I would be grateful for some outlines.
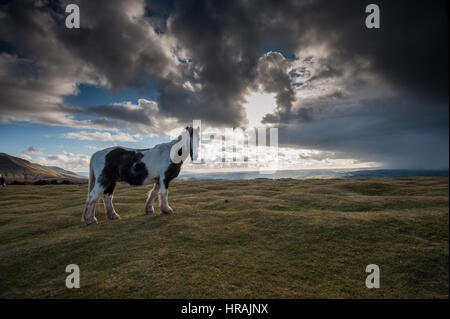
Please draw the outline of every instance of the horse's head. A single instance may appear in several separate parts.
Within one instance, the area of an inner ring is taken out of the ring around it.
[[[192,127],[188,126],[185,128],[189,134],[190,140],[189,142],[190,146],[190,156],[192,161],[197,160],[198,155],[199,135],[199,130],[197,129],[194,130]]]

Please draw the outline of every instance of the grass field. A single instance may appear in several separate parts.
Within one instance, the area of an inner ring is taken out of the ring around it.
[[[115,197],[115,206],[122,219],[118,221],[106,220],[102,203],[96,206],[99,225],[86,227],[80,221],[86,197],[87,185],[10,186],[0,189],[0,298],[280,298],[449,298],[449,190],[447,177],[404,178],[337,180],[276,180],[175,182],[171,184],[169,201],[176,214],[171,216],[161,215],[158,208],[152,216],[144,216],[143,209],[148,188],[119,185]],[[65,266],[73,263],[79,265],[81,273],[81,289],[65,288]],[[367,289],[365,285],[367,264],[376,264],[380,267],[381,289]]]

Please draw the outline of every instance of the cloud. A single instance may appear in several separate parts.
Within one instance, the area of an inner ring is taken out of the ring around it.
[[[25,154],[42,154],[42,151],[36,147],[32,146],[29,147],[25,150],[22,152]]]
[[[430,105],[428,100],[416,100],[396,97],[388,98],[374,98],[368,99],[355,98],[350,101],[346,100],[342,101],[330,99],[324,99],[316,102],[311,105],[305,105],[293,115],[290,123],[281,124],[279,131],[279,143],[296,147],[333,151],[340,154],[363,161],[374,161],[382,163],[389,168],[448,168],[449,153],[448,124],[448,111],[435,105],[426,108],[422,105]]]
[[[221,130],[216,128],[202,127],[201,146],[199,153],[201,164],[192,164],[188,161],[185,168],[191,170],[207,170],[240,169],[248,170],[269,169],[279,170],[292,169],[349,168],[369,168],[378,167],[382,164],[369,160],[360,160],[352,158],[349,153],[339,152],[333,152],[310,148],[274,147],[268,148],[248,143],[249,136],[248,131],[237,129],[233,130],[229,129]]]
[[[89,172],[89,166],[90,156],[83,154],[76,154],[68,152],[64,152],[60,154],[52,154],[45,157],[41,156],[34,159],[33,158],[33,162],[46,166],[56,166],[62,168],[66,170],[77,172]]]
[[[0,113],[2,122],[16,120],[86,129],[117,131],[132,128],[135,132],[163,133],[195,118],[216,126],[241,126],[247,124],[244,106],[247,93],[258,90],[276,95],[277,110],[265,116],[265,123],[280,126],[280,144],[347,154],[358,160],[382,161],[387,166],[448,166],[448,5],[445,0],[428,3],[380,0],[382,27],[377,30],[364,28],[365,1],[350,2],[315,0],[273,2],[269,1],[176,1],[172,2],[135,0],[122,2],[79,0],[70,2],[79,4],[82,14],[81,29],[64,29],[64,7],[70,1],[50,2],[12,1],[0,6]],[[80,84],[98,85],[108,91],[128,87],[144,89],[149,80],[159,93],[153,100],[145,96],[135,104],[120,101],[106,105],[67,105],[64,98],[78,93]],[[422,148],[427,152],[413,153]]]
[[[133,130],[136,131],[151,134],[160,133],[167,134],[168,131],[177,126],[182,126],[175,117],[170,117],[162,115],[157,102],[145,99],[139,99],[137,105],[130,102],[121,102],[105,105],[89,107],[67,107],[66,109],[73,113],[82,115],[99,116],[92,122],[102,128],[121,128],[125,129],[130,127],[130,123],[133,123]]]
[[[257,74],[255,81],[256,86],[260,88],[267,93],[275,93],[278,113],[290,113],[292,105],[295,100],[295,94],[294,87],[292,84],[292,80],[289,73],[292,69],[291,63],[280,53],[271,51],[262,56],[258,61]]]
[[[61,136],[64,138],[71,139],[75,139],[83,141],[107,141],[130,142],[136,142],[142,138],[140,134],[132,135],[127,133],[121,132],[114,134],[109,133],[111,132],[104,132],[96,131],[94,132],[81,131],[75,132],[66,133]]]
[[[0,31],[0,38],[2,46],[0,53],[0,95],[2,102],[0,109],[3,119],[7,119],[82,128],[94,127],[103,128],[104,122],[93,120],[81,120],[76,118],[77,112],[70,109],[64,102],[66,96],[77,94],[79,83],[98,85],[110,90],[120,87],[138,87],[142,85],[138,75],[143,74],[157,81],[165,78],[176,79],[184,67],[178,68],[179,62],[171,50],[170,40],[164,36],[156,34],[144,15],[143,1],[129,1],[116,5],[106,1],[94,5],[91,1],[78,1],[83,15],[82,29],[67,30],[64,26],[65,13],[63,9],[68,2],[63,0],[59,5],[46,6],[44,2],[14,1],[0,6],[0,23],[4,26]],[[3,51],[3,43],[15,50]],[[114,125],[110,120],[107,125]]]

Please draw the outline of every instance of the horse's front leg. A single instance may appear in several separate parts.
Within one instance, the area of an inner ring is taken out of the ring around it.
[[[168,204],[168,183],[166,183],[163,179],[162,182],[160,184],[160,208],[162,213],[167,214],[173,214],[173,210],[172,209]]]
[[[88,225],[92,224],[96,224],[98,223],[96,218],[95,217],[95,207],[98,200],[102,193],[104,188],[97,182],[89,193],[88,198],[86,205],[85,210],[82,217],[82,221],[83,221]]]
[[[156,198],[159,192],[160,188],[159,182],[156,182],[152,189],[150,191],[146,202],[145,209],[146,214],[150,214],[154,213],[153,206],[154,201]]]
[[[104,194],[104,205],[107,218],[111,220],[115,220],[120,219],[120,217],[115,210],[112,202],[113,198],[114,190],[117,182],[113,182],[105,189]]]

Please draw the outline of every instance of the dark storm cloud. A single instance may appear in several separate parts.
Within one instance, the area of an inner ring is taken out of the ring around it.
[[[140,86],[143,74],[148,78],[171,80],[176,81],[185,70],[184,65],[174,65],[175,57],[171,56],[167,43],[160,39],[143,17],[145,7],[142,1],[113,2],[107,1],[74,1],[81,7],[82,28],[67,30],[64,25],[66,1],[14,1],[1,6],[0,22],[2,26],[0,33],[1,43],[8,43],[13,50],[4,50],[0,55],[0,64],[4,72],[0,73],[0,94],[2,98],[1,111],[3,116],[18,120],[30,120],[54,125],[85,126],[86,122],[77,123],[72,116],[81,113],[77,108],[71,109],[64,105],[64,96],[77,94],[77,84],[84,83],[98,85],[113,89],[126,86]],[[131,123],[143,120],[131,108],[128,113],[123,113],[123,120],[127,120]],[[105,113],[105,107],[99,107],[93,114]],[[112,115],[117,114],[112,107]]]
[[[277,108],[275,113],[266,115],[265,121],[280,125],[280,143],[346,152],[357,158],[401,166],[402,160],[408,160],[410,166],[433,163],[448,161],[448,116],[448,6],[446,1],[419,2],[411,1],[375,1],[381,8],[381,30],[364,28],[366,1],[164,1],[70,1],[81,6],[81,30],[64,29],[64,8],[68,1],[12,1],[0,7],[0,38],[3,49],[0,54],[0,115],[16,119],[31,120],[60,125],[78,125],[73,117],[77,115],[91,115],[97,117],[90,122],[98,125],[137,126],[141,128],[156,126],[162,117],[176,118],[182,122],[198,118],[216,125],[241,125],[245,123],[244,103],[246,94],[257,88],[276,95]],[[133,108],[114,105],[81,108],[64,106],[64,96],[75,94],[79,83],[95,84],[114,89],[129,86],[139,86],[142,76],[153,80],[158,91],[157,108]],[[427,150],[416,156],[411,156],[416,149]],[[281,52],[267,52],[268,47]]]
[[[277,52],[269,52],[259,59],[257,70],[256,84],[261,86],[265,93],[276,93],[276,101],[278,108],[278,112],[282,114],[289,114],[291,111],[292,104],[295,100],[295,93],[291,82],[291,78],[289,74],[290,63],[285,59],[281,53]]]
[[[430,105],[428,99],[408,99],[404,97],[388,99],[378,98],[367,100],[360,100],[352,106],[345,105],[345,107],[336,106],[336,102],[323,101],[320,105],[299,109],[303,112],[307,112],[307,116],[298,113],[296,117],[302,121],[289,124],[282,124],[279,129],[279,139],[289,145],[293,145],[324,150],[334,150],[340,152],[341,157],[352,157],[362,161],[372,161],[384,163],[386,167],[397,168],[430,168],[439,169],[448,168],[449,154],[448,123],[449,110]]]
[[[144,108],[132,108],[132,109],[125,107],[122,105],[99,105],[101,106],[89,107],[76,107],[78,108],[71,107],[67,108],[68,111],[75,114],[86,115],[94,115],[99,117],[123,121],[130,123],[142,124],[147,125],[152,125],[151,114],[148,114],[153,110]]]
[[[448,87],[448,25],[446,2],[421,3],[406,1],[378,1],[382,16],[382,29],[370,30],[364,27],[366,2],[358,1],[347,3],[340,1],[244,2],[184,2],[175,4],[168,28],[198,61],[201,66],[200,79],[206,81],[208,96],[220,91],[220,101],[209,100],[215,105],[221,105],[231,110],[236,110],[226,103],[230,99],[234,105],[241,103],[243,94],[252,81],[264,72],[264,63],[258,64],[265,43],[273,43],[286,53],[302,51],[302,47],[325,43],[333,50],[322,62],[326,67],[310,79],[314,81],[339,76],[349,64],[358,64],[357,60],[367,61],[364,71],[374,75],[383,85],[388,86],[400,96],[423,97],[429,99],[428,103],[445,111],[447,107]],[[292,114],[290,107],[294,101],[291,84],[281,70],[285,61],[280,60],[276,68],[271,69],[259,81],[267,92],[277,92],[277,104],[282,123],[295,119],[296,114]],[[352,83],[352,88],[370,87],[371,83],[365,78],[358,78],[361,68],[353,71],[354,78],[344,79]],[[183,95],[179,95],[178,104],[183,106],[183,101],[194,101]],[[347,94],[342,91],[335,91],[335,98]],[[300,115],[308,116],[308,112],[300,111]],[[167,97],[163,93],[162,102]],[[407,108],[398,112],[408,112]],[[279,116],[271,117],[278,121]]]
[[[170,57],[164,49],[164,44],[158,42],[159,38],[156,33],[149,31],[150,24],[147,19],[141,16],[145,9],[142,1],[121,1],[113,2],[106,0],[87,1],[63,1],[63,7],[69,3],[77,3],[82,11],[82,28],[68,31],[64,28],[55,28],[56,36],[72,54],[82,59],[87,64],[93,67],[100,74],[105,76],[111,86],[115,88],[134,84],[137,75],[142,72],[154,78],[158,79],[166,73],[170,72],[167,68],[171,61]]]
[[[262,39],[258,31],[257,22],[252,20],[252,10],[246,3],[229,1],[178,1],[175,5],[172,13],[168,20],[168,31],[175,36],[180,46],[185,48],[187,54],[194,58],[192,67],[197,76],[192,82],[199,85],[199,90],[194,94],[173,85],[166,86],[162,91],[160,102],[162,109],[172,110],[176,107],[182,114],[190,112],[214,123],[233,124],[241,124],[244,117],[241,106],[244,101],[245,92],[255,76],[255,68],[259,57],[258,52]]]
[[[56,26],[54,18],[55,13],[41,2],[21,1],[12,1],[0,7],[0,39],[7,44],[0,47],[0,94],[1,100],[0,107],[1,115],[13,119],[40,122],[59,125],[66,125],[70,122],[60,108],[62,104],[64,95],[76,93],[76,82],[93,82],[90,68],[83,65],[78,58],[74,57],[54,36]]]

